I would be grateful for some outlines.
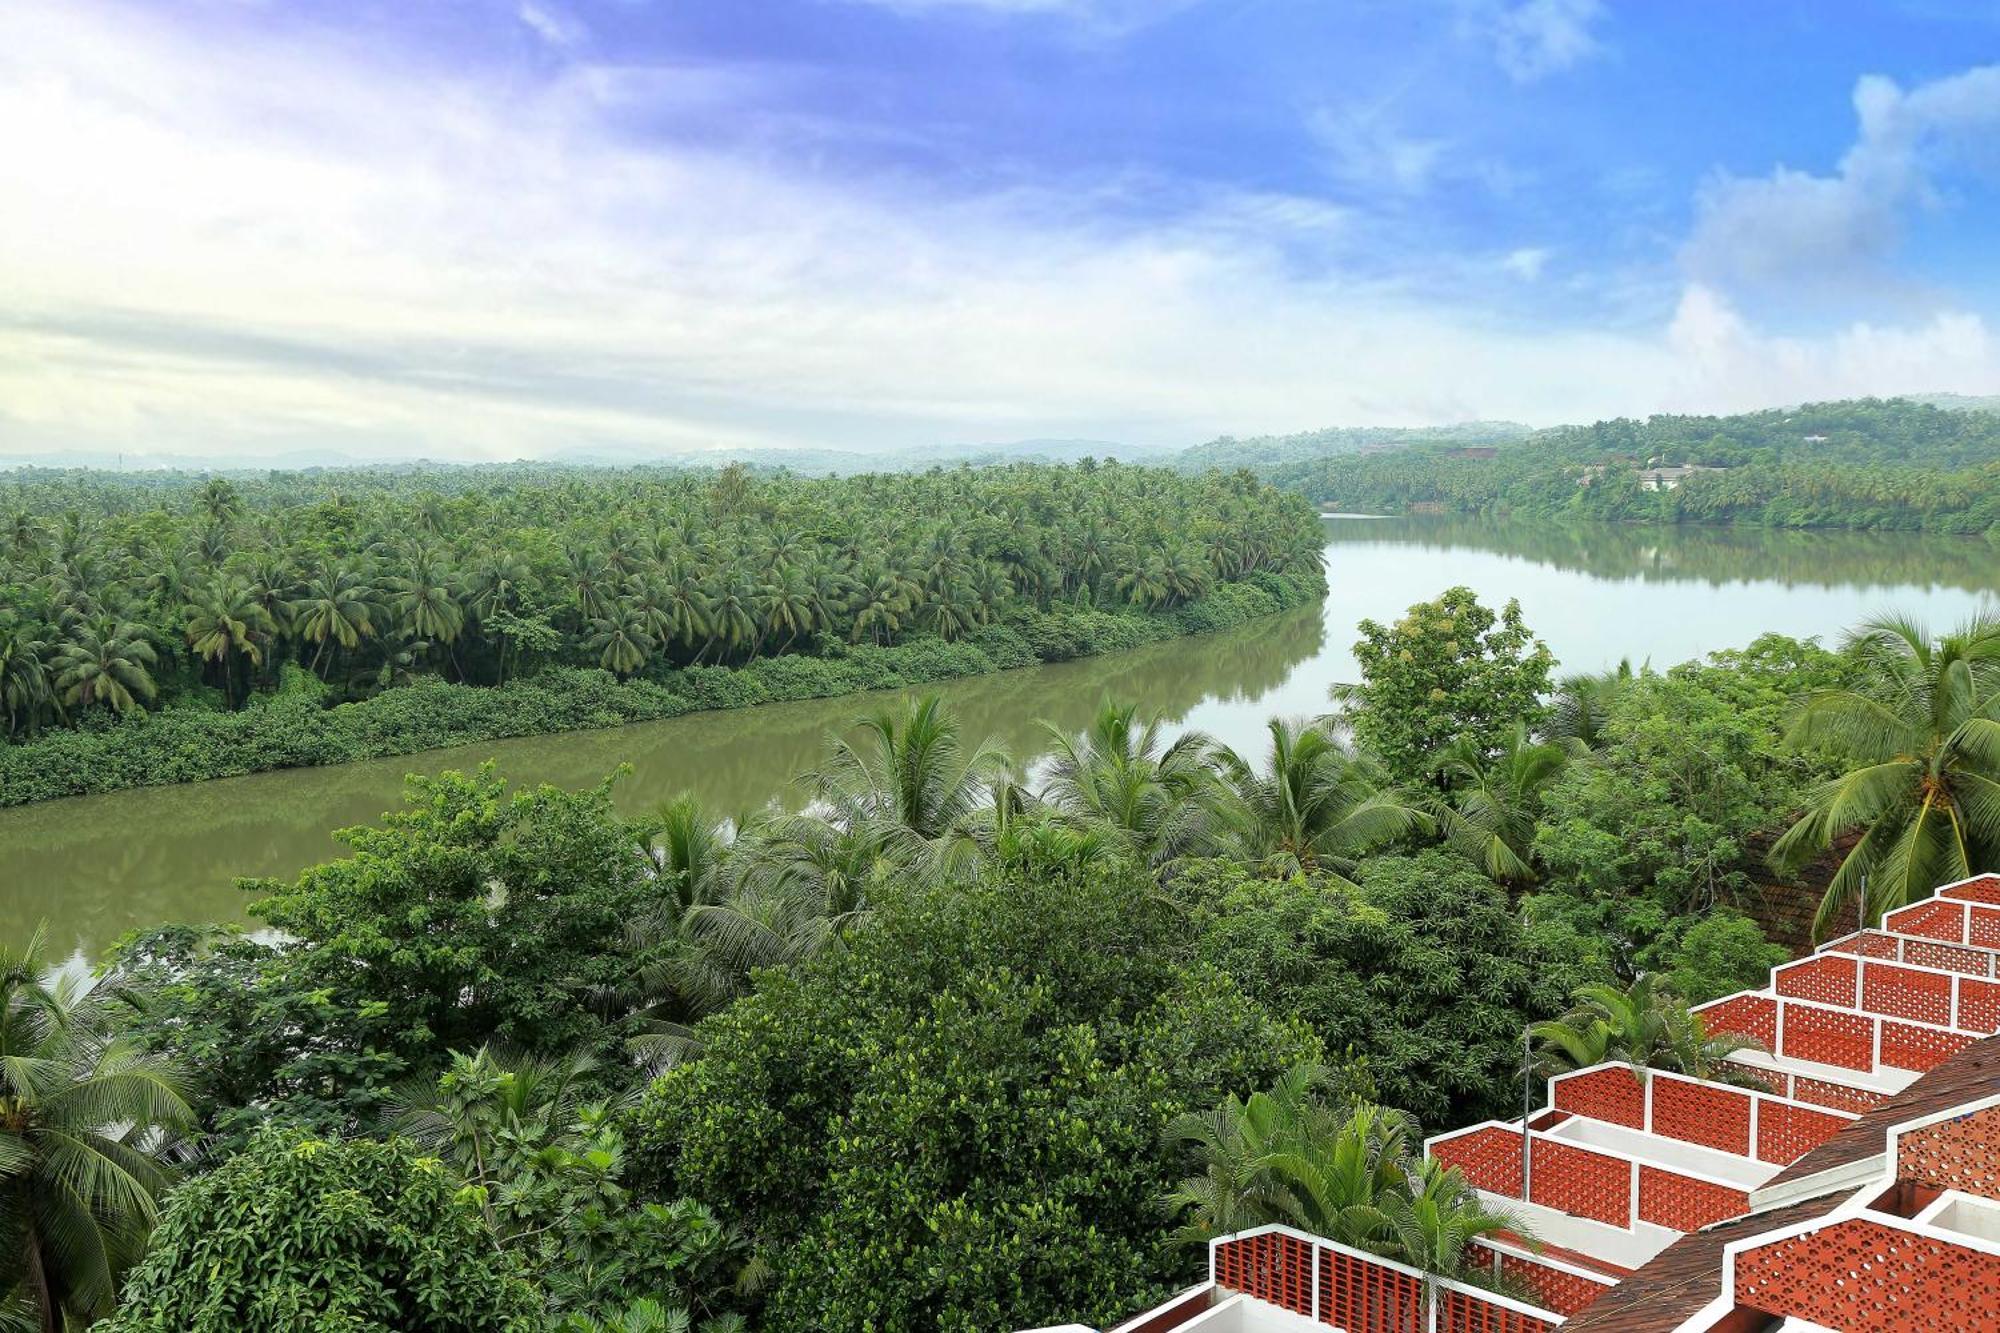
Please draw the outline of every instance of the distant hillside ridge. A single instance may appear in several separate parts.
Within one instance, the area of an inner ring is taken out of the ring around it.
[[[1722,416],[1666,415],[1551,428],[1492,447],[1470,447],[1458,440],[1422,441],[1391,450],[1329,452],[1251,467],[1259,476],[1325,507],[1362,512],[1432,512],[1542,515],[1600,519],[2000,534],[2000,413],[1940,407],[1907,399],[1870,398]]]
[[[1951,411],[2000,413],[2000,395],[1972,396],[1949,393],[1910,395],[1912,401]]]
[[[1178,452],[1170,461],[1175,466],[1193,470],[1210,468],[1263,470],[1303,460],[1395,450],[1422,445],[1448,445],[1461,447],[1500,446],[1528,438],[1534,429],[1520,423],[1501,421],[1473,421],[1433,427],[1333,427],[1282,435],[1264,435],[1242,438],[1226,435]]]

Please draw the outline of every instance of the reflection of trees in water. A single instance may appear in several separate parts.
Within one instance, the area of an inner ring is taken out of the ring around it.
[[[875,694],[709,713],[606,730],[519,739],[325,768],[291,770],[175,787],[144,788],[0,811],[0,939],[20,940],[45,917],[65,948],[73,937],[99,948],[126,927],[164,921],[240,917],[247,898],[230,886],[236,876],[285,876],[338,852],[331,830],[374,820],[399,801],[403,773],[472,767],[491,757],[512,780],[578,786],[595,783],[623,763],[634,770],[615,787],[620,807],[636,811],[687,788],[718,812],[745,812],[775,800],[799,802],[790,780],[820,759],[825,735],[898,696],[936,690],[957,710],[967,735],[991,735],[1025,764],[1047,749],[1038,718],[1080,731],[1104,697],[1131,699],[1176,721],[1206,699],[1256,697],[1274,689],[1322,646],[1321,610],[1311,606],[1221,635],[1164,642],[1125,653]]]
[[[1982,538],[1898,532],[1774,529],[1693,525],[1567,524],[1548,520],[1518,521],[1454,515],[1329,522],[1326,527],[1332,545],[1377,542],[1405,543],[1432,550],[1473,549],[1502,553],[1603,578],[1722,582],[1765,579],[1786,586],[1836,587],[1893,585],[1938,586],[1977,592],[2000,588],[2000,550]]]
[[[847,729],[859,715],[906,696],[939,692],[956,713],[968,737],[989,736],[1025,765],[1047,750],[1039,719],[1081,730],[1104,697],[1131,699],[1176,720],[1206,699],[1244,691],[1264,694],[1319,649],[1322,629],[1316,606],[1225,634],[1151,645],[1130,652],[868,695],[709,714],[589,736],[604,749],[579,763],[565,762],[580,783],[622,761],[634,764],[634,775],[620,784],[621,802],[643,806],[687,788],[716,810],[733,812],[754,809],[774,800],[797,805],[792,779],[821,759],[827,732]]]

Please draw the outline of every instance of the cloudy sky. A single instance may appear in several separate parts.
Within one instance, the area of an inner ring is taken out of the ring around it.
[[[816,445],[857,449],[1069,435],[1171,445],[1232,433],[1500,417],[1542,423],[1665,410],[1728,410],[1863,393],[2000,391],[2000,4],[1801,0],[257,0],[0,0],[0,450],[508,458],[574,450]]]

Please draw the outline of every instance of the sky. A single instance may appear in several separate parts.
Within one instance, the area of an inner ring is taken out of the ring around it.
[[[1544,424],[1667,411],[1731,411],[1864,394],[2000,392],[2000,4],[1839,0],[418,0],[0,0],[0,454],[486,459],[801,446],[897,449],[1039,437],[1185,446],[1217,435],[1497,418]]]

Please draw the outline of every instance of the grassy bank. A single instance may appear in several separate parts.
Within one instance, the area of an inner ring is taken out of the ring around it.
[[[191,707],[62,731],[0,748],[0,806],[146,786],[191,782],[276,769],[389,757],[469,743],[661,719],[706,709],[735,708],[900,687],[1130,649],[1174,637],[1223,630],[1319,599],[1325,586],[1318,576],[1260,574],[1245,582],[1221,584],[1204,598],[1162,614],[1089,610],[1023,611],[951,643],[930,637],[889,647],[830,645],[826,655],[769,657],[740,667],[690,667],[620,682],[602,669],[554,668],[492,688],[431,679],[390,690],[366,700],[326,706],[323,686],[303,670],[288,670],[283,688],[231,713]]]

